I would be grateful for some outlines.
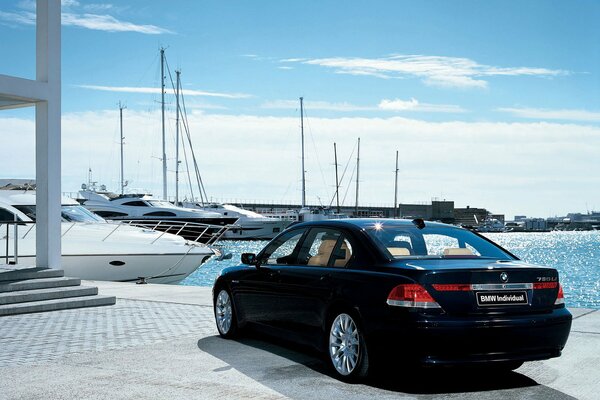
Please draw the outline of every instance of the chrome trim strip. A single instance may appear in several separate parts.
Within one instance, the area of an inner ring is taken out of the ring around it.
[[[471,289],[475,291],[498,290],[504,290],[527,289],[533,289],[533,283],[507,283],[505,284],[472,284]]]
[[[395,306],[412,308],[416,308],[437,309],[441,308],[437,302],[422,302],[404,301],[387,299],[386,303],[391,306]]]

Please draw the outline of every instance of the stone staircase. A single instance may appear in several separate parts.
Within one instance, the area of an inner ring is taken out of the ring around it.
[[[80,308],[110,305],[114,305],[117,299],[113,296],[99,296],[97,287],[81,286],[81,280],[77,278],[64,277],[64,271],[56,269],[46,269],[33,267],[33,268],[18,269],[0,273],[0,316]]]

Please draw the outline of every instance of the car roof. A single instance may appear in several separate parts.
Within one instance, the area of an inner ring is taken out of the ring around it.
[[[294,228],[299,227],[321,226],[338,227],[338,228],[343,227],[358,229],[364,229],[373,226],[373,224],[378,223],[389,226],[410,227],[415,227],[413,220],[405,219],[379,218],[346,218],[344,219],[323,220],[304,222],[293,225]],[[455,227],[457,226],[436,222],[424,221],[426,226],[431,227]]]

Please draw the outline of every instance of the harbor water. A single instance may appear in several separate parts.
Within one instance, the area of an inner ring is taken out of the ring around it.
[[[524,261],[532,263],[556,268],[559,272],[561,282],[563,286],[568,307],[600,308],[600,231],[589,231],[587,232],[555,232],[533,233],[485,233],[486,236],[511,252]],[[240,256],[243,252],[258,253],[268,241],[222,241],[220,246],[224,254],[231,253],[232,259],[220,261],[213,259],[206,263],[184,280],[180,285],[212,286],[215,278],[223,268],[239,264]]]

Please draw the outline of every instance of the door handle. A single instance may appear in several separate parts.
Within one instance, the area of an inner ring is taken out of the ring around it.
[[[327,275],[323,275],[320,277],[320,281],[324,282],[325,281],[329,281],[331,279],[331,275],[329,274],[325,274]]]

